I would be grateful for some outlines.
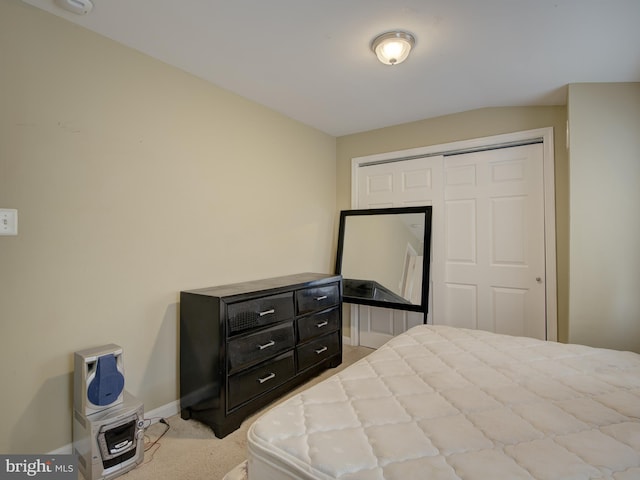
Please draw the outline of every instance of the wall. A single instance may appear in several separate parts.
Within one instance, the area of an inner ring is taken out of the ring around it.
[[[627,84],[576,84],[570,86],[568,104],[570,151],[570,198],[571,210],[570,227],[571,275],[569,337],[571,342],[640,352],[640,134],[640,83]]]
[[[551,107],[485,108],[386,128],[337,138],[338,183],[337,188],[339,210],[349,209],[351,205],[351,158],[356,157],[446,143],[450,142],[546,127],[554,127],[555,157],[557,258],[558,302],[558,340],[567,342],[569,285],[569,243],[568,164],[566,146],[566,108],[562,106]],[[344,308],[344,335],[350,335],[349,318],[349,308]]]
[[[0,379],[3,389],[0,416],[0,453],[44,453],[71,443],[72,369],[73,351],[113,342],[123,347],[127,390],[144,401],[147,411],[178,400],[177,368],[178,300],[180,290],[306,271],[332,272],[336,214],[335,139],[17,0],[0,1],[0,177],[0,207],[19,209],[19,236],[0,238]]]

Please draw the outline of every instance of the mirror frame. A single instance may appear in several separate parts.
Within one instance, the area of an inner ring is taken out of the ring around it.
[[[428,310],[429,280],[429,273],[431,250],[431,226],[432,206],[416,206],[414,207],[395,207],[370,209],[344,210],[340,212],[340,218],[335,272],[342,275],[342,265],[347,218],[354,216],[365,216],[407,214],[419,213],[424,215],[425,226],[424,230],[423,267],[421,301],[420,305],[378,300],[369,298],[343,294],[343,302],[401,310],[420,312],[425,313],[425,323]],[[354,279],[344,278],[343,274],[343,284]],[[356,279],[360,280],[376,280],[374,279]]]

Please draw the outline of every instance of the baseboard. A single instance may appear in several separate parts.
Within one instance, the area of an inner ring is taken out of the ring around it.
[[[351,338],[347,336],[343,336],[343,345],[351,345]]]
[[[150,425],[158,422],[162,418],[166,419],[179,413],[180,411],[180,400],[176,400],[167,404],[145,413],[145,420],[149,420],[151,421]]]
[[[166,419],[179,413],[180,411],[180,403],[178,399],[174,401],[147,412],[144,415],[144,419],[149,422],[148,426],[155,424],[162,418]],[[73,444],[71,443],[48,453],[50,455],[65,455],[73,453]]]

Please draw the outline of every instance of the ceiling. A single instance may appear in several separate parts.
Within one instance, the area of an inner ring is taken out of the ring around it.
[[[587,82],[640,82],[640,0],[93,0],[93,11],[82,16],[64,11],[52,0],[22,0],[82,26],[334,136],[339,136],[484,107],[554,105],[566,105],[567,84]],[[394,67],[379,64],[369,47],[374,36],[392,29],[403,29],[415,35],[417,44],[406,63]]]

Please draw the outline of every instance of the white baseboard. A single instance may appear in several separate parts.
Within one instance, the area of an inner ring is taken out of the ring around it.
[[[180,403],[178,399],[174,401],[147,412],[145,412],[144,417],[145,421],[151,422],[147,426],[155,424],[162,418],[166,419],[179,413],[180,411]],[[73,453],[73,444],[71,443],[47,453],[50,455],[65,455]]]
[[[150,425],[158,422],[162,418],[166,419],[179,413],[180,411],[180,400],[176,400],[167,404],[145,413],[145,420],[149,420],[151,421]]]
[[[351,338],[346,336],[343,336],[343,344],[346,345],[351,345]]]

